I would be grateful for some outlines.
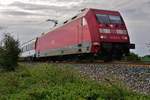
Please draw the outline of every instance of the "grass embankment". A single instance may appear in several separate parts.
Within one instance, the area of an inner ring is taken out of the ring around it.
[[[5,72],[1,71],[0,74],[0,100],[150,100],[150,96],[146,96],[139,94],[134,93],[127,90],[119,85],[115,85],[115,82],[114,85],[113,85],[109,83],[98,83],[95,81],[90,80],[87,76],[84,76],[80,74],[76,71],[71,68],[73,67],[67,67],[71,65],[63,65],[66,67],[57,67],[57,65],[45,64],[20,64],[19,68],[14,72]]]

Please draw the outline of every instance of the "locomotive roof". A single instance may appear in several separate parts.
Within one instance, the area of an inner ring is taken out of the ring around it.
[[[79,13],[67,20],[60,24],[55,27],[54,28],[54,29],[67,23],[72,21],[73,20],[78,18],[81,17],[85,16],[87,13],[88,12],[91,10],[96,11],[108,12],[119,13],[118,11],[106,10],[101,9],[89,8],[83,8],[85,9],[81,9]]]
[[[83,8],[85,9],[81,9],[79,13],[67,20],[62,23],[57,25],[58,26],[53,27],[52,29],[47,32],[46,31],[44,35],[43,33],[40,37],[41,37],[46,34],[47,34],[52,31],[68,23],[69,22],[71,22],[78,18],[85,16],[90,10],[97,11],[107,12],[111,12],[119,14],[119,12],[118,11],[108,10],[99,9],[91,8]]]
[[[63,23],[59,24],[51,29],[50,31],[52,31],[64,25],[64,24],[68,24],[67,23],[72,21],[78,18],[86,15],[86,13],[91,9],[87,8],[89,9],[83,9],[77,14],[69,19],[64,21]],[[48,33],[50,32],[48,31],[49,32],[44,32],[47,34]],[[44,35],[45,35],[44,33],[43,36]]]

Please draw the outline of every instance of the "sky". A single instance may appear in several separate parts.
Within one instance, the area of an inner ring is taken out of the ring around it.
[[[131,42],[136,44],[136,49],[132,51],[142,56],[149,54],[150,56],[150,49],[147,48],[146,44],[150,44],[150,13],[150,0],[98,0],[0,0],[0,38],[1,40],[4,34],[2,33],[11,33],[15,38],[19,38],[20,42],[22,43],[29,40],[41,35],[41,33],[46,32],[47,32],[53,27],[53,23],[45,21],[48,19],[55,19],[59,21],[61,24],[64,20],[69,18],[77,14],[81,9],[86,8],[92,8],[110,10],[115,10],[120,11],[120,12],[124,19],[130,35]]]

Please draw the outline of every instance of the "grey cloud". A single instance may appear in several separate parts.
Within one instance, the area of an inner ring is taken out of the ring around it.
[[[2,30],[4,28],[0,26],[0,30]]]
[[[2,15],[3,13],[3,17],[4,15],[17,16],[34,16],[32,15],[44,16],[41,14],[28,12],[26,11],[12,10],[8,9],[9,10],[4,10],[0,12]]]
[[[9,7],[18,7],[20,9],[32,11],[36,11],[37,13],[37,14],[25,12],[17,11],[7,11],[3,12],[3,13],[11,15],[40,15],[39,13],[40,11],[43,15],[47,15],[52,17],[57,16],[63,16],[61,17],[65,16],[69,16],[71,13],[76,11],[78,7],[79,6],[72,6],[72,8],[69,8],[65,6],[55,6],[47,5],[35,4],[27,3],[19,2],[15,2],[11,4],[10,3]]]
[[[46,5],[42,4],[38,4],[26,3],[17,1],[9,5],[10,6],[16,7],[26,10],[53,10],[51,9],[56,10],[54,9],[58,10],[56,9],[62,10],[66,10],[70,9],[66,6],[52,5],[50,5],[46,4],[48,5],[44,4]],[[74,6],[75,5],[70,6],[73,8]]]
[[[69,1],[74,2],[78,2],[82,0],[56,0],[54,1],[61,2],[71,2]]]
[[[67,4],[69,2],[73,2],[71,3],[75,2],[80,3],[78,2],[83,2],[84,1],[85,2],[87,0],[55,0],[55,2],[62,2]]]
[[[54,6],[43,5],[35,4],[27,3],[19,2],[15,2],[11,4],[8,6],[12,6],[20,8],[26,10],[45,10],[53,8],[52,9],[56,8],[56,6]]]
[[[130,3],[128,3],[120,5],[120,9],[122,12],[122,13],[126,14],[128,18],[138,20],[142,20],[149,19],[150,18],[150,14],[148,10],[149,8],[150,10],[150,5],[148,0],[143,0],[143,2],[135,1],[130,1]]]
[[[3,30],[7,28],[3,26],[0,26],[0,30]]]
[[[150,14],[146,12],[142,11],[142,9],[138,8],[140,9],[128,8],[126,9],[122,9],[121,11],[128,19],[133,20],[139,21],[141,20],[145,21],[144,20],[150,19]]]
[[[148,5],[150,6],[150,1],[148,1],[147,4]]]

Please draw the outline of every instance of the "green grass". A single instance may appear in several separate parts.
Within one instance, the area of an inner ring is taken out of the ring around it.
[[[148,96],[131,92],[124,87],[120,84],[116,83],[111,84],[108,82],[104,82],[99,83],[95,81],[90,80],[87,76],[84,76],[79,73],[72,68],[71,65],[62,65],[65,67],[57,67],[57,65],[49,64],[20,64],[18,68],[15,72],[6,72],[0,71],[0,100],[150,100],[150,96]]]
[[[141,60],[144,61],[150,62],[150,56],[145,56],[144,58],[143,56]]]

